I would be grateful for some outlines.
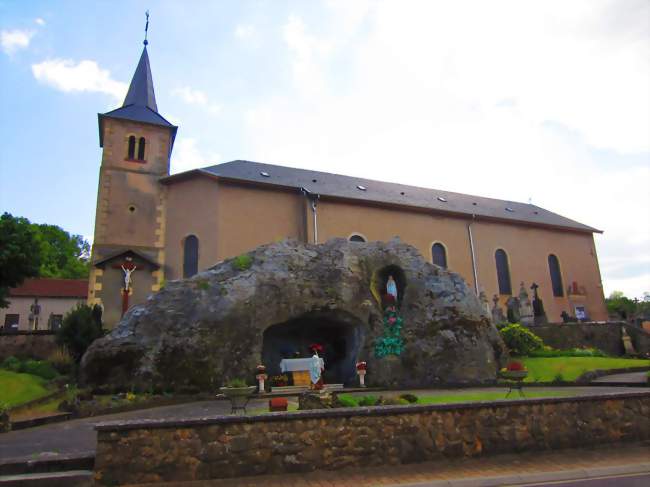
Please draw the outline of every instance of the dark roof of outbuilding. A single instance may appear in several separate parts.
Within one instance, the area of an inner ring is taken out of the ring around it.
[[[146,45],[142,53],[134,74],[122,107],[116,109],[102,114],[98,114],[100,139],[100,146],[103,147],[103,118],[107,117],[146,123],[170,128],[172,132],[171,142],[171,146],[173,146],[177,128],[158,113],[151,70]]]
[[[15,297],[44,297],[67,298],[86,298],[88,293],[88,279],[67,279],[45,278],[38,278],[36,279],[26,279],[19,287],[9,289],[9,295]]]
[[[602,232],[596,229],[531,204],[495,199],[452,192],[378,181],[322,172],[254,162],[237,160],[163,178],[163,182],[168,183],[198,174],[229,180],[241,181],[287,188],[303,189],[318,195],[368,202],[428,209],[436,212],[458,214],[530,224],[563,228],[586,232]]]

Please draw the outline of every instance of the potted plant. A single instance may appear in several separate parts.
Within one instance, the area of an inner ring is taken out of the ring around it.
[[[258,383],[258,390],[260,394],[264,393],[265,391],[265,381],[268,377],[266,373],[266,367],[261,364],[256,367],[256,373],[255,378],[257,379]]]
[[[528,372],[524,365],[520,362],[516,361],[510,361],[505,368],[502,368],[500,372],[500,376],[505,379],[512,380],[518,380],[520,381],[527,377]]]
[[[218,390],[229,399],[231,403],[231,412],[235,413],[238,411],[246,411],[246,407],[251,395],[256,391],[256,386],[248,386],[245,380],[237,378],[231,380],[224,386]]]

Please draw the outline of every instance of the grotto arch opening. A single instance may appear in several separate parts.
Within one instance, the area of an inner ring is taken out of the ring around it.
[[[262,362],[267,368],[267,374],[271,376],[281,374],[280,363],[283,358],[312,357],[309,346],[314,343],[319,343],[324,347],[321,355],[325,362],[325,370],[323,374],[324,383],[341,383],[348,385],[355,383],[356,379],[356,363],[365,338],[365,332],[363,324],[356,318],[347,312],[336,310],[306,313],[282,323],[274,324],[265,329],[263,333]]]

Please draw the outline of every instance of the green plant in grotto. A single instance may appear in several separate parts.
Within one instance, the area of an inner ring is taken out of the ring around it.
[[[395,305],[390,305],[385,308],[383,320],[384,334],[378,338],[375,344],[375,357],[380,358],[390,355],[398,356],[402,353],[404,346],[403,340],[401,337],[401,329],[403,325],[403,320],[400,316]]]
[[[238,270],[243,271],[249,269],[252,265],[252,257],[247,254],[243,254],[238,256],[233,259],[233,266]]]

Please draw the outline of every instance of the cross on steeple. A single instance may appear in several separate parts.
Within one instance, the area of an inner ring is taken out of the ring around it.
[[[148,10],[145,12],[146,18],[145,33],[145,37],[143,43],[146,47],[148,45],[147,34],[148,36],[149,17],[149,12]]]

